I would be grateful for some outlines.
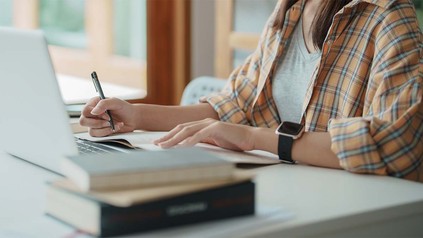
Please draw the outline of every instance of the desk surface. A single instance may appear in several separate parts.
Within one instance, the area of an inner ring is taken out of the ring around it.
[[[283,207],[293,213],[292,219],[277,223],[261,224],[253,229],[245,229],[245,234],[238,235],[264,235],[273,236],[281,233],[285,235],[298,236],[310,235],[330,237],[341,234],[353,236],[359,234],[391,234],[423,235],[421,224],[423,217],[423,184],[394,178],[351,174],[345,171],[320,168],[301,165],[288,165],[282,164],[256,168],[257,206]],[[27,237],[56,237],[75,233],[72,228],[44,215],[46,181],[53,180],[59,176],[21,160],[0,152],[0,212],[0,236]],[[182,235],[195,234],[198,225],[193,225],[148,233],[158,235]]]

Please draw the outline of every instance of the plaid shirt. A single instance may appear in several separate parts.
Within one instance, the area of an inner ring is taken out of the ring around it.
[[[353,0],[335,16],[322,49],[322,57],[312,77],[303,106],[303,121],[307,132],[330,132],[332,143],[331,148],[339,159],[341,167],[352,172],[394,176],[423,182],[423,115],[422,92],[423,68],[423,39],[412,3],[408,0]],[[284,51],[288,40],[303,11],[305,0],[299,0],[287,11],[287,0],[280,0],[267,23],[255,52],[246,59],[245,63],[232,73],[225,91],[206,97],[203,101],[210,103],[217,112],[221,120],[260,127],[274,128],[281,122],[272,94],[272,79],[278,59]],[[273,26],[279,11],[285,11],[282,28]]]

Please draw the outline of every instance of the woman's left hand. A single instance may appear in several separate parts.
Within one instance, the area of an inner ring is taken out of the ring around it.
[[[224,122],[213,119],[206,119],[202,120],[181,124],[172,129],[167,135],[153,142],[157,145],[163,148],[169,148],[178,145],[186,147],[194,145],[201,142],[212,144],[226,149],[242,151],[254,150],[254,139],[252,135],[253,133],[254,127]]]

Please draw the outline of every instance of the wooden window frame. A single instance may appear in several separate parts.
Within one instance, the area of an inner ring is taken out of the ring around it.
[[[70,74],[81,77],[87,77],[93,68],[100,72],[102,80],[109,81],[114,78],[119,78],[121,84],[147,89],[147,97],[130,101],[135,102],[165,104],[178,104],[184,88],[190,79],[190,16],[191,0],[147,0],[147,65],[135,60],[113,54],[113,29],[109,26],[113,25],[113,0],[86,0],[86,16],[87,14],[86,31],[90,42],[86,50],[68,48],[56,46],[49,46],[50,53],[54,62],[56,72],[64,74]],[[35,29],[39,27],[39,0],[14,0],[13,22],[15,27],[30,29]],[[143,74],[146,80],[133,80]]]
[[[215,76],[221,78],[227,78],[233,70],[233,60],[234,50],[241,50],[254,51],[256,48],[260,38],[260,34],[240,32],[236,32],[233,28],[234,22],[234,4],[235,0],[216,0],[215,4],[216,34],[215,44],[216,49],[215,56]]]

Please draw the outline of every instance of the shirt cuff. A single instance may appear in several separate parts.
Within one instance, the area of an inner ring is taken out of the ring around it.
[[[328,124],[328,130],[330,134],[332,143],[331,146],[332,151],[336,154],[340,161],[339,163],[341,167],[348,171],[358,173],[365,173],[383,175],[387,175],[386,166],[382,160],[378,152],[378,148],[376,143],[370,132],[370,120],[365,118],[346,118],[344,119],[331,119]]]
[[[235,99],[227,93],[215,93],[201,98],[199,102],[206,102],[210,104],[217,113],[221,121],[229,122],[239,124],[249,125],[248,121],[245,114],[238,105],[236,99]]]

